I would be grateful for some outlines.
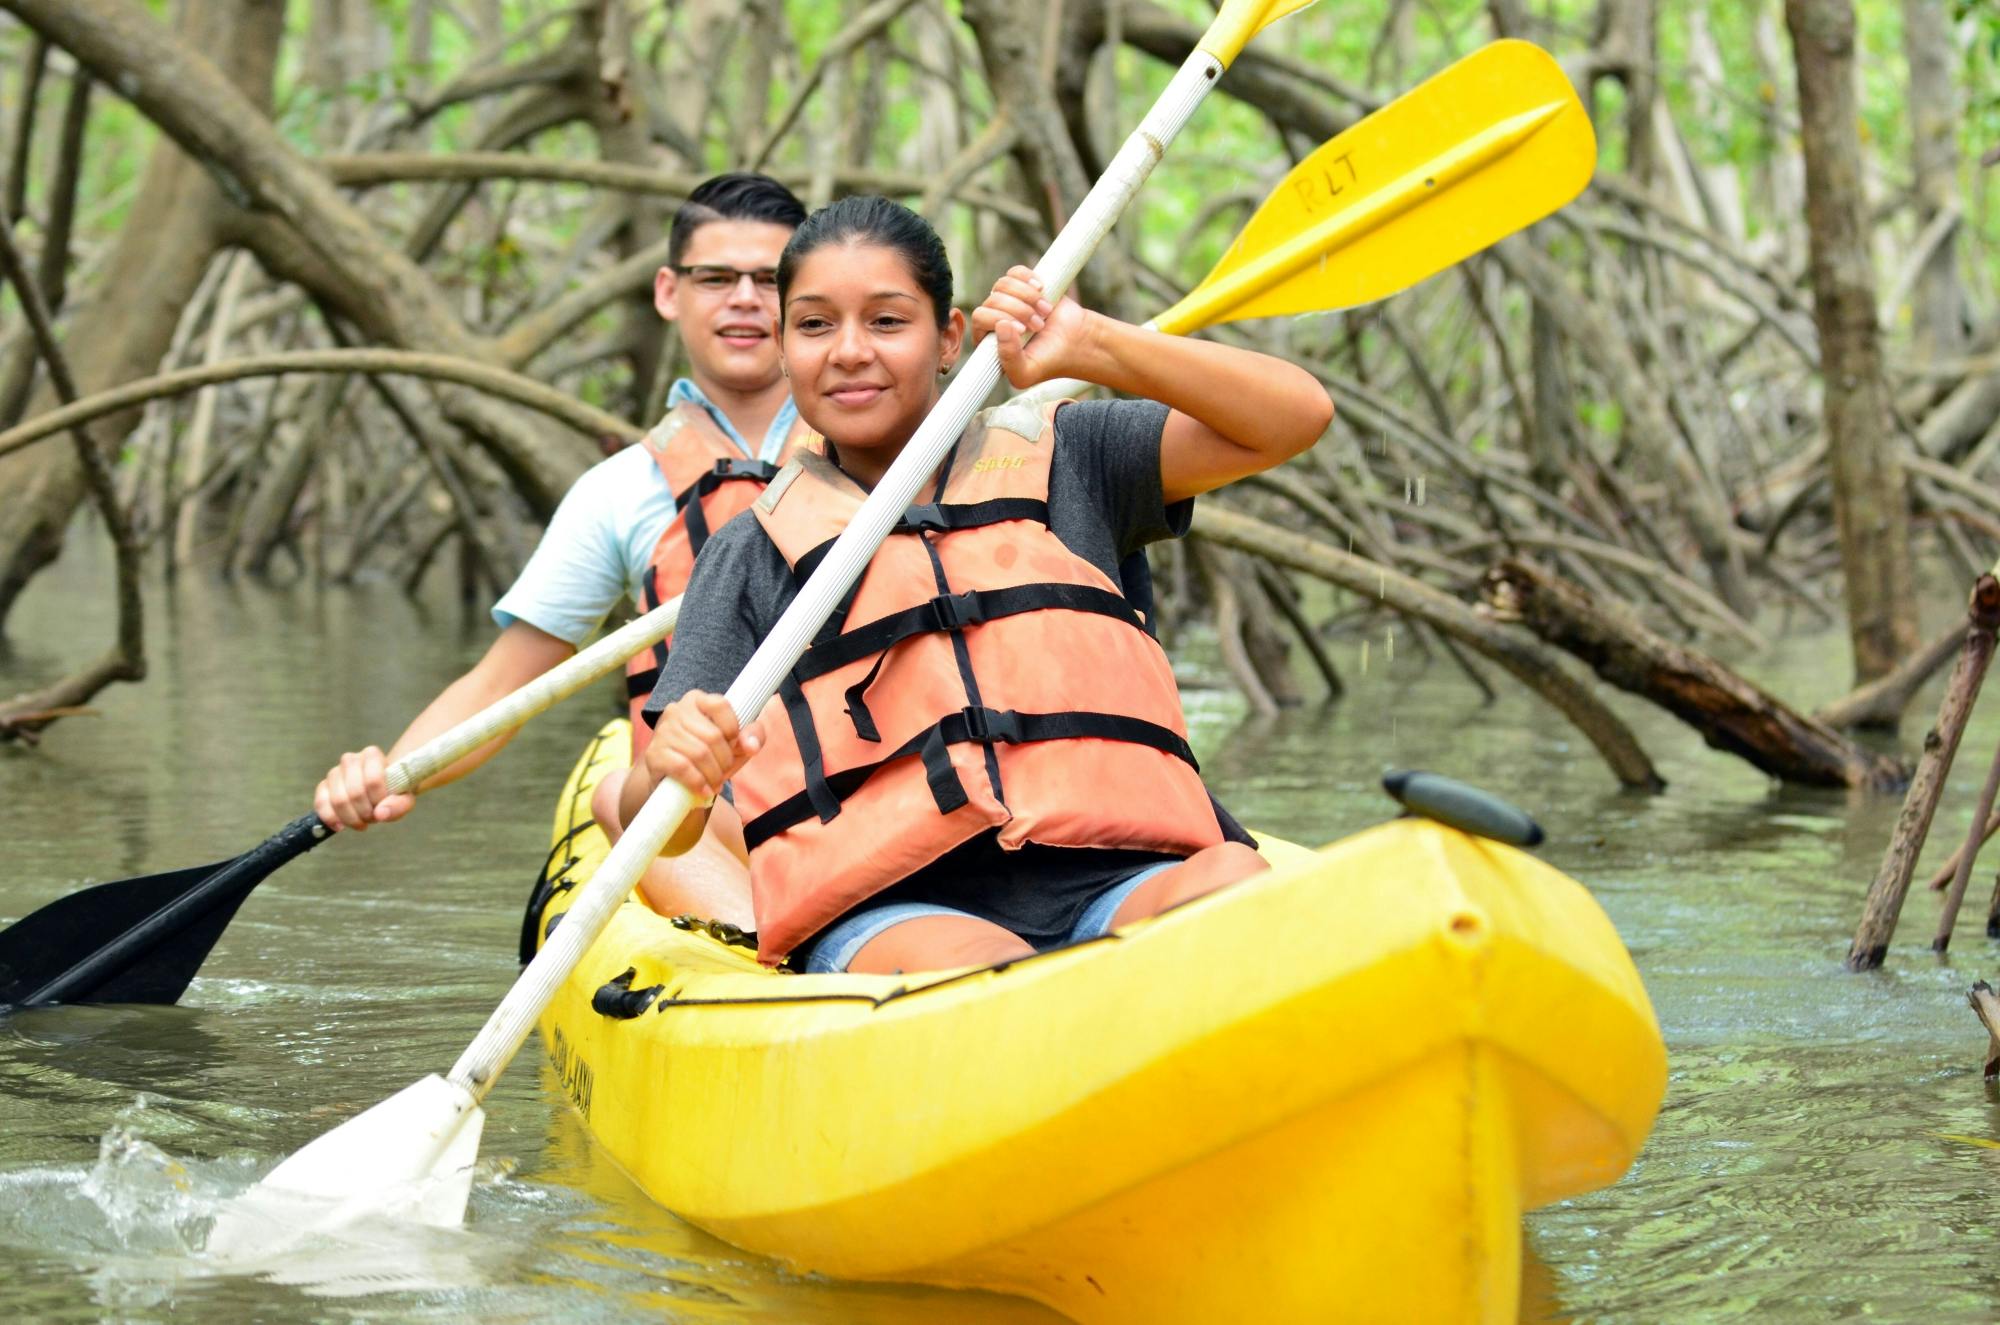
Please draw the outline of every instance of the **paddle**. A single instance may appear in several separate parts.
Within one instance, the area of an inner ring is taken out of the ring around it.
[[[0,1008],[66,1002],[175,1003],[242,902],[270,874],[332,834],[310,811],[244,855],[214,864],[98,884],[57,899],[0,931]],[[426,779],[610,671],[672,632],[681,601],[678,597],[631,622],[395,762],[386,773],[389,789],[396,793],[417,791]]]
[[[304,1221],[323,1229],[371,1216],[397,1215],[449,1226],[462,1220],[483,1120],[480,1102],[533,1029],[537,1018],[693,806],[690,794],[669,779],[658,785],[595,874],[581,889],[553,934],[446,1076],[430,1075],[310,1143],[282,1163],[217,1222],[208,1245],[227,1254],[253,1253],[270,1242],[272,1223]],[[1001,377],[995,340],[989,337],[972,352],[939,401],[725,694],[734,712],[746,724],[756,717]],[[1227,0],[1206,33],[1035,267],[1048,297],[1058,299],[1229,63],[1256,32],[1311,0]]]
[[[1211,272],[1180,301],[1146,325],[1169,334],[1187,334],[1239,319],[1332,311],[1372,302],[1408,288],[1553,212],[1583,191],[1595,169],[1596,145],[1590,122],[1566,74],[1549,54],[1528,42],[1502,39],[1466,57],[1321,146],[1293,168],[1262,203]],[[1074,394],[1089,384],[1058,379],[1037,385],[1020,398],[1042,403]]]

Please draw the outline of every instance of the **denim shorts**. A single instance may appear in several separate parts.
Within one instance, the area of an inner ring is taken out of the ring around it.
[[[925,916],[971,916],[968,912],[936,904],[910,902],[888,904],[856,913],[815,937],[805,970],[809,974],[844,973],[861,948],[884,931],[901,922]],[[1100,892],[1086,907],[1059,947],[1100,937],[1110,931],[1115,912],[1136,889],[1158,873],[1185,862],[1175,860],[1143,866]]]

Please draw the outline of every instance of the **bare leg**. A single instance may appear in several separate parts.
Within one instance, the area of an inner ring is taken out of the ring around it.
[[[906,920],[887,928],[863,945],[846,968],[855,973],[892,974],[970,966],[988,966],[1033,955],[1034,949],[1023,939],[1001,926],[969,916],[928,915]]]
[[[1114,926],[1160,913],[1270,868],[1267,862],[1251,847],[1243,843],[1225,842],[1196,853],[1183,862],[1148,879],[1120,904],[1112,919]]]
[[[847,968],[855,973],[890,974],[971,966],[989,966],[1034,955],[1031,945],[1002,926],[968,916],[923,916],[889,927],[861,947]],[[1241,843],[1222,843],[1201,852],[1147,880],[1117,909],[1113,923],[1120,924],[1159,913],[1268,869],[1269,865],[1253,848]]]
[[[639,883],[642,894],[651,908],[665,916],[689,915],[724,922],[747,931],[754,929],[746,850],[742,845],[741,819],[726,801],[718,800],[711,812],[708,826],[695,846],[680,856],[657,859],[649,864]],[[617,809],[626,771],[619,769],[604,778],[593,793],[592,814],[614,843],[623,832]]]

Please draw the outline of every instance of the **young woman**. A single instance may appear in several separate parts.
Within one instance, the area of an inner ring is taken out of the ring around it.
[[[1194,496],[1282,462],[1314,444],[1332,417],[1327,393],[1302,369],[1253,352],[1149,332],[1044,296],[1030,269],[1012,268],[970,319],[973,336],[995,335],[1005,375],[1016,388],[1069,376],[1142,399],[996,409],[973,424],[759,721],[741,732],[721,696],[839,531],[928,415],[966,338],[943,247],[923,219],[886,199],[857,196],[818,211],[794,234],[779,264],[781,350],[799,412],[824,439],[823,454],[802,454],[752,509],[711,538],[695,569],[675,645],[648,709],[658,714],[654,739],[622,790],[626,822],[664,777],[706,799],[731,784],[748,843],[761,957],[817,971],[885,972],[1001,962],[1094,936],[1204,894],[1264,868],[1254,849],[1227,839],[1193,766],[1169,665],[1140,616],[1116,591],[1118,563],[1145,544],[1186,532]],[[698,811],[668,850],[701,833]]]

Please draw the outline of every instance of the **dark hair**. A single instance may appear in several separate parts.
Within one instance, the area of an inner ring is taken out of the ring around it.
[[[765,174],[736,172],[714,176],[697,186],[675,214],[669,234],[668,266],[678,266],[694,233],[705,224],[727,220],[767,222],[797,229],[807,218],[804,204],[784,185]]]
[[[953,294],[953,275],[943,243],[926,219],[895,201],[876,195],[857,195],[841,199],[813,213],[795,231],[780,257],[777,277],[782,310],[800,263],[811,253],[825,246],[858,244],[892,249],[901,256],[915,281],[932,302],[938,328],[948,326]]]

